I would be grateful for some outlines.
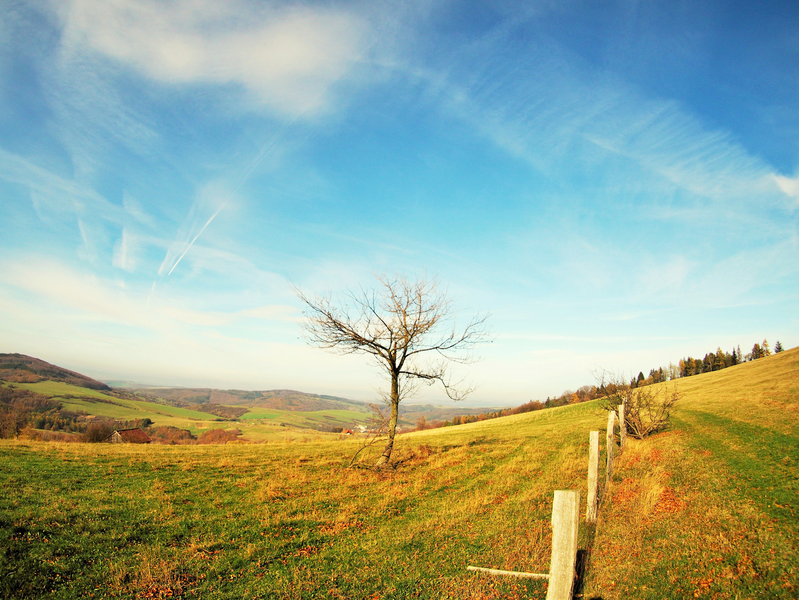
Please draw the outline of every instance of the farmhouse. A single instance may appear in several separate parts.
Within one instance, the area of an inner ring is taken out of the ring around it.
[[[136,427],[136,428],[117,430],[106,440],[111,443],[129,443],[144,444],[151,443],[151,438],[140,428]]]

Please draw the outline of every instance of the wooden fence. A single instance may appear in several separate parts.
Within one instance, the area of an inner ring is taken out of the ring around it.
[[[576,565],[578,546],[580,503],[580,490],[555,490],[554,495],[552,517],[552,547],[549,574],[543,574],[516,572],[470,566],[466,569],[492,575],[510,576],[522,578],[549,579],[547,600],[572,600],[576,575]],[[599,442],[599,430],[589,431],[588,488],[587,492],[586,523],[592,525],[596,523],[598,508]],[[616,411],[609,411],[606,435],[606,490],[609,485],[613,467],[615,440],[615,423],[617,415]],[[622,403],[618,408],[618,417],[620,429],[620,450],[623,449],[626,439],[625,407]]]

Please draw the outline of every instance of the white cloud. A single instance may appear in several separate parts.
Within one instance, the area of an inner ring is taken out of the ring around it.
[[[157,223],[154,217],[149,214],[142,206],[141,203],[128,192],[124,190],[123,195],[123,207],[126,212],[140,223],[151,227],[155,227]]]
[[[75,368],[81,364],[89,367],[88,375],[99,370],[111,376],[171,384],[267,389],[286,387],[321,393],[337,392],[373,399],[372,384],[375,372],[363,357],[339,357],[308,346],[298,339],[299,330],[293,322],[298,310],[286,305],[261,305],[256,308],[230,311],[198,310],[190,306],[194,298],[189,295],[172,295],[147,304],[145,294],[114,280],[101,278],[54,260],[31,256],[0,261],[0,350],[26,353]],[[278,321],[288,324],[284,327],[275,325]]]
[[[130,66],[146,76],[163,83],[203,83],[241,85],[262,104],[284,115],[293,116],[323,112],[328,106],[332,87],[363,59],[368,43],[368,26],[362,19],[344,10],[330,8],[278,7],[237,0],[226,2],[183,0],[167,3],[150,0],[76,0],[60,11],[65,29],[64,40],[68,50],[85,46]]]
[[[291,321],[297,310],[285,305],[263,305],[250,309],[225,311],[219,310],[199,310],[191,307],[192,298],[188,296],[174,295],[158,297],[153,302],[147,303],[147,290],[139,286],[129,288],[118,281],[103,278],[71,267],[56,260],[31,256],[0,262],[0,284],[30,294],[30,302],[34,304],[45,303],[48,307],[46,313],[71,314],[83,321],[105,322],[125,325],[152,332],[178,332],[184,324],[190,327],[184,334],[189,335],[191,326],[211,327],[225,327],[236,323],[244,317],[286,321]]]
[[[792,179],[784,176],[774,175],[774,179],[781,191],[787,195],[799,200],[799,177]]]

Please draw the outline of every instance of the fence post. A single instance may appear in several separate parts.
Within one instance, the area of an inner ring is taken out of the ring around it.
[[[614,411],[610,411],[608,418],[606,441],[607,458],[606,475],[606,486],[609,482],[612,474],[614,443],[614,429],[616,414]]]
[[[598,477],[599,461],[599,430],[590,431],[589,444],[588,477],[588,489],[587,498],[586,521],[589,523],[596,523],[597,515]]]
[[[626,429],[625,413],[626,411],[626,403],[624,402],[618,406],[618,414],[620,430],[620,449],[623,449],[625,445],[627,432]]]
[[[575,576],[575,571],[578,537],[580,493],[576,490],[556,490],[554,496],[552,519],[553,534],[552,541],[552,551],[547,600],[571,600]]]

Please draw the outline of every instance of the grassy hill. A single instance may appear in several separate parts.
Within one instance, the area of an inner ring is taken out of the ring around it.
[[[532,580],[492,579],[465,571],[467,565],[540,573],[549,571],[551,497],[555,489],[581,489],[584,497],[589,429],[603,429],[607,416],[592,402],[402,436],[398,439],[395,470],[346,469],[360,441],[324,438],[253,445],[201,446],[119,446],[0,441],[0,487],[0,597],[141,597],[264,598],[545,598],[546,583]],[[588,570],[579,585],[585,598],[794,598],[799,584],[797,508],[799,401],[799,349],[677,382],[683,393],[670,431],[644,441],[631,441],[621,456],[602,505],[596,533],[581,527],[580,548],[589,552]],[[381,450],[374,446],[361,455],[367,463]]]
[[[196,404],[182,407],[140,398],[128,391],[122,393],[112,390],[106,392],[77,386],[60,381],[41,380],[34,383],[0,382],[0,386],[31,392],[58,405],[57,413],[75,419],[80,423],[90,423],[94,419],[102,419],[120,422],[130,422],[148,419],[156,426],[168,426],[187,430],[196,435],[213,428],[236,428],[243,431],[246,438],[252,441],[260,441],[272,439],[302,439],[308,435],[306,430],[328,429],[338,426],[352,427],[355,423],[367,423],[372,413],[349,410],[328,410],[303,412],[255,407],[249,408],[233,407],[214,404]]]
[[[0,412],[5,430],[14,414],[22,421],[52,427],[61,434],[78,433],[97,420],[127,423],[149,419],[156,426],[164,426],[187,430],[196,435],[213,428],[235,427],[244,431],[248,439],[258,441],[273,439],[303,439],[309,430],[340,428],[368,422],[372,415],[366,404],[330,396],[318,396],[291,391],[252,392],[170,388],[114,389],[101,382],[35,358],[19,354],[1,354],[0,359]],[[229,423],[243,419],[244,423]]]
[[[39,359],[20,354],[14,354],[0,353],[0,380],[17,383],[32,383],[45,380],[62,382],[85,388],[101,390],[110,390],[108,385],[81,374],[56,366]]]
[[[205,388],[178,388],[148,387],[133,389],[135,391],[154,396],[172,404],[181,405],[191,405],[214,404],[247,407],[254,406],[289,411],[354,410],[358,412],[368,412],[368,404],[333,396],[310,394],[293,390],[248,391],[242,390],[220,390]]]
[[[642,598],[695,597],[720,598],[796,598],[799,594],[799,348],[720,371],[678,380],[678,389],[685,394],[673,415],[674,429],[643,442],[633,443],[621,457],[597,532],[587,593],[609,598],[633,597]]]

